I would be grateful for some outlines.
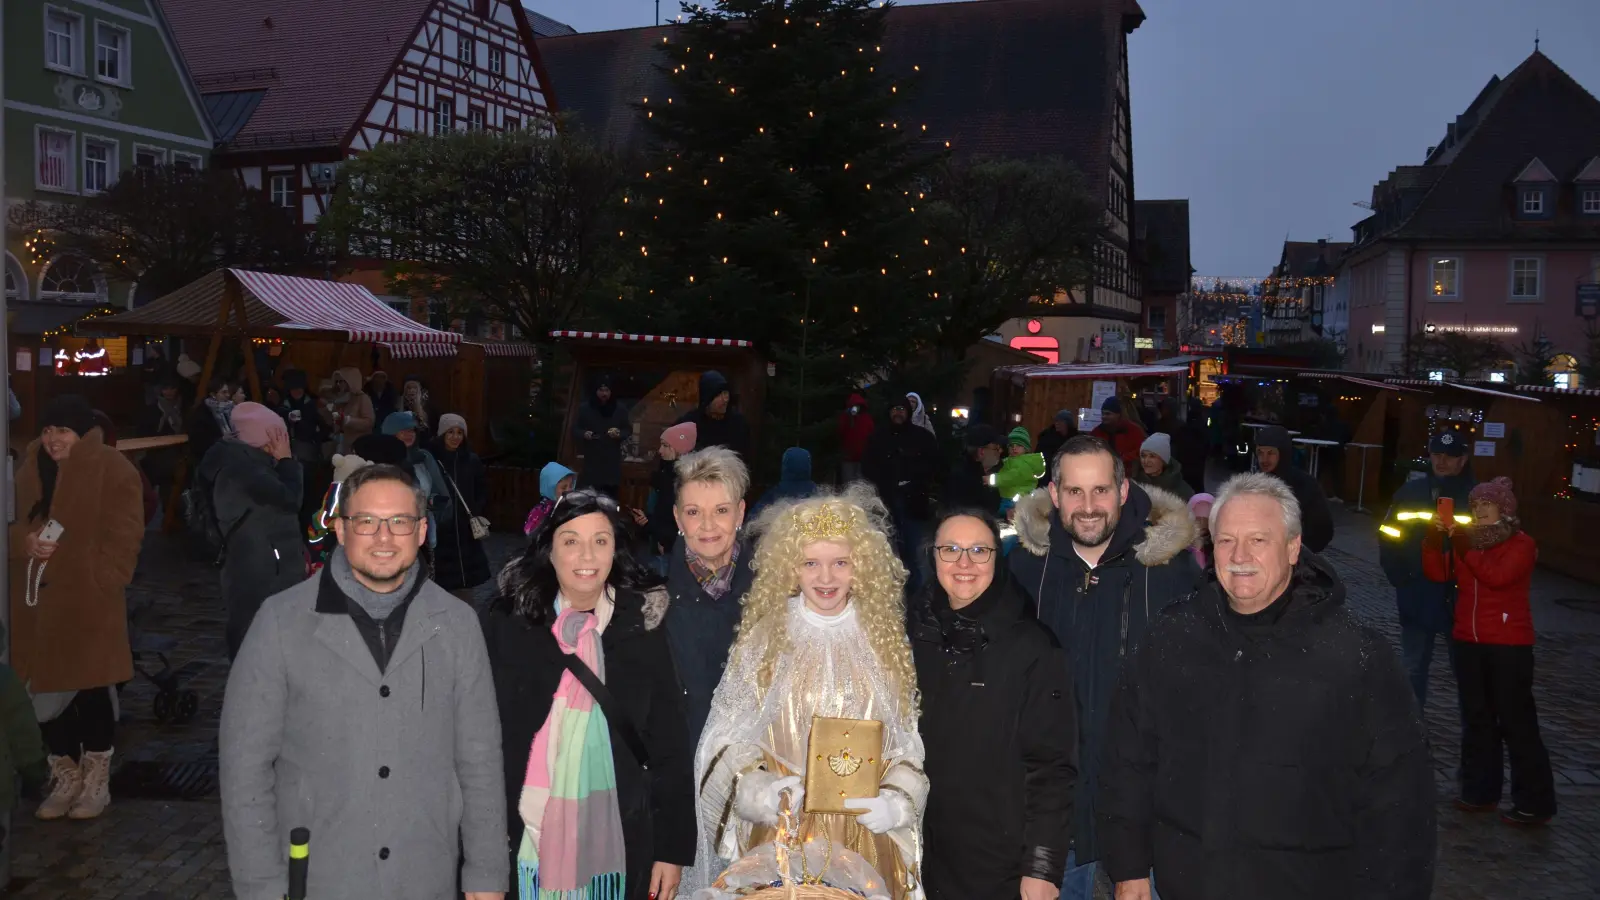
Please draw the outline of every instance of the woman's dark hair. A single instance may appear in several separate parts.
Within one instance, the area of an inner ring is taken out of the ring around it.
[[[214,376],[208,384],[208,395],[214,394],[223,389],[237,386],[233,380],[219,376]]]
[[[36,464],[41,486],[40,498],[28,512],[29,521],[43,521],[48,517],[59,470],[58,465],[42,444],[37,449]]]
[[[606,495],[589,490],[575,490],[563,496],[531,535],[526,550],[504,568],[498,579],[499,593],[495,603],[498,608],[514,613],[535,626],[548,627],[555,621],[554,603],[559,587],[551,555],[555,533],[566,523],[592,513],[603,514],[612,525],[614,554],[607,585],[620,591],[646,592],[663,586],[663,579],[638,561],[625,521],[615,500]]]
[[[998,518],[991,512],[984,508],[975,506],[956,506],[940,509],[927,533],[923,549],[922,562],[930,576],[934,571],[934,556],[938,530],[948,520],[959,517],[968,517],[980,520],[991,533],[998,554],[1003,542]],[[999,565],[999,556],[997,555],[995,564]],[[931,577],[927,581],[937,584]]]

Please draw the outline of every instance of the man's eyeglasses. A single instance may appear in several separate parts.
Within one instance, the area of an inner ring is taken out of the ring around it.
[[[935,548],[939,559],[948,564],[956,564],[964,553],[974,564],[981,565],[986,564],[992,560],[997,552],[996,548],[985,546],[976,546],[968,548],[964,548],[957,545],[943,545]]]
[[[405,536],[413,534],[421,517],[408,515],[398,515],[385,518],[369,515],[341,516],[350,524],[355,534],[361,536],[371,536],[377,534],[382,524],[386,523],[391,534],[398,536]]]

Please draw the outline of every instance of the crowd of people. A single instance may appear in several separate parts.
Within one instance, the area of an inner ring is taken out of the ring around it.
[[[311,828],[310,896],[554,900],[734,900],[796,880],[876,900],[1429,897],[1435,860],[1434,781],[1421,715],[1434,636],[1447,632],[1463,718],[1459,805],[1469,811],[1500,809],[1502,750],[1512,770],[1509,823],[1540,825],[1555,815],[1554,786],[1534,707],[1529,585],[1536,555],[1508,481],[1472,484],[1464,444],[1448,432],[1433,439],[1430,474],[1403,487],[1384,523],[1383,564],[1402,604],[1402,654],[1349,611],[1338,572],[1319,553],[1333,537],[1326,500],[1270,428],[1259,439],[1258,468],[1202,493],[1185,446],[1194,430],[1149,430],[1110,400],[1092,434],[1066,411],[1039,434],[971,425],[956,463],[946,460],[920,396],[893,397],[879,426],[855,394],[838,420],[845,451],[839,488],[817,485],[804,447],[783,453],[783,477],[751,505],[750,433],[720,373],[701,377],[699,404],[661,432],[648,510],[619,504],[623,450],[636,425],[603,379],[571,419],[583,466],[546,465],[521,551],[494,577],[482,544],[487,483],[461,417],[432,409],[425,384],[343,369],[313,398],[301,372],[257,403],[223,381],[192,411],[169,384],[153,395],[150,431],[210,439],[195,469],[221,564],[230,668],[220,731],[223,818],[234,891],[241,900],[278,900],[287,890],[289,830]],[[131,677],[124,598],[144,529],[140,471],[109,446],[89,404],[71,396],[53,402],[18,468],[18,522],[12,527],[14,665],[40,716],[45,753],[12,752],[14,766],[50,780],[40,818],[94,818],[107,808],[117,685]],[[145,473],[159,483],[171,459],[145,457]]]

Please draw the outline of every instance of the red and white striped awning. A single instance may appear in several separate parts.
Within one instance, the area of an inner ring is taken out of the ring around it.
[[[1016,385],[1027,379],[1096,379],[1113,380],[1119,378],[1164,377],[1188,374],[1188,365],[1120,364],[1101,364],[1073,363],[1053,365],[1019,365],[1000,367],[995,371],[1008,374]]]
[[[1390,390],[1410,392],[1416,392],[1413,388],[1402,387],[1397,383],[1385,383],[1344,374],[1320,372],[1301,372],[1298,377],[1313,379],[1329,379],[1340,380],[1362,386]]]
[[[1570,389],[1544,385],[1521,385],[1514,388],[1518,391],[1539,392],[1571,397],[1600,397],[1600,389]]]
[[[501,358],[524,357],[534,357],[538,355],[536,346],[526,342],[484,340],[464,338],[459,345],[450,344],[408,342],[381,342],[380,346],[389,352],[392,358],[397,360],[406,359],[443,358],[458,356],[459,346],[478,346],[483,348],[485,356]]]
[[[95,331],[112,334],[212,334],[217,327],[220,305],[231,285],[236,283],[243,299],[245,333],[260,337],[290,337],[296,334],[317,332],[319,340],[336,336],[352,341],[425,343],[451,345],[461,342],[461,335],[426,327],[381,301],[364,287],[332,281],[276,275],[236,269],[219,269],[138,309],[93,321]],[[237,318],[230,316],[230,328],[239,328]]]
[[[1536,402],[1541,402],[1537,398],[1520,396],[1511,392],[1494,390],[1453,382],[1406,378],[1386,378],[1385,383],[1390,384],[1404,384],[1424,386],[1436,389],[1441,388],[1449,388],[1487,395]]]
[[[600,339],[632,342],[746,348],[753,346],[748,340],[647,335],[615,332],[604,332],[569,330],[554,330],[549,333],[552,338]]]
[[[247,290],[287,319],[279,327],[305,330],[346,331],[351,341],[396,341],[449,344],[460,343],[460,334],[430,328],[413,320],[379,300],[365,287],[346,283],[229,269]]]

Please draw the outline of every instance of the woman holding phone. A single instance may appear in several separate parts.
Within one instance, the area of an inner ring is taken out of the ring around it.
[[[52,789],[35,814],[42,819],[98,817],[110,803],[109,775],[114,733],[113,687],[133,675],[124,591],[134,574],[144,531],[142,484],[137,468],[104,440],[90,404],[81,396],[65,395],[52,400],[40,413],[41,436],[27,447],[16,473],[17,522],[10,529],[12,665],[34,696],[49,754]]]

